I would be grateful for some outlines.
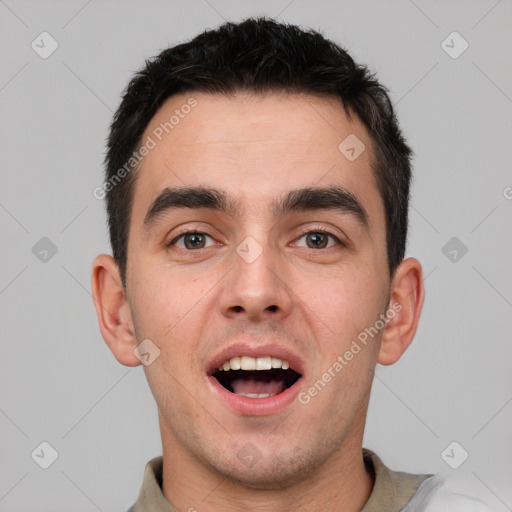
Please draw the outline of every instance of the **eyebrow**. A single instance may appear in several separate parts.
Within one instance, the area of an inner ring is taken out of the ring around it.
[[[349,191],[339,186],[331,186],[327,187],[309,187],[291,190],[271,203],[270,210],[274,218],[281,218],[290,213],[307,211],[328,210],[351,215],[365,228],[369,229],[369,219],[366,211],[358,199]],[[242,209],[242,203],[238,200],[231,198],[223,191],[212,187],[194,186],[195,187],[165,188],[152,203],[148,210],[144,220],[143,227],[144,232],[149,232],[157,220],[171,211],[179,209],[208,209],[224,213],[232,217],[240,216]]]

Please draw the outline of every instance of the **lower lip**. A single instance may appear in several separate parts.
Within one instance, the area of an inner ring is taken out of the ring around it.
[[[208,376],[208,381],[214,392],[228,408],[240,414],[250,416],[261,416],[279,413],[292,403],[296,398],[302,386],[302,377],[291,386],[279,394],[265,398],[252,398],[238,395],[229,391],[213,376]]]

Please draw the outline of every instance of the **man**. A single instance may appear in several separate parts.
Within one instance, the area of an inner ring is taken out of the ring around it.
[[[118,361],[127,366],[142,364],[157,404],[164,456],[148,461],[140,496],[130,511],[362,511],[487,511],[481,502],[451,494],[437,477],[394,472],[361,445],[375,364],[395,364],[413,340],[424,299],[421,264],[414,258],[405,258],[411,151],[401,134],[385,89],[342,49],[317,33],[262,18],[223,26],[163,52],[132,79],[113,120],[108,143],[105,192],[113,256],[99,255],[93,264],[92,289],[102,335]]]

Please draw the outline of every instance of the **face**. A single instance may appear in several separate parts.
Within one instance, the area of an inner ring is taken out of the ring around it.
[[[164,445],[222,476],[255,487],[272,487],[299,481],[362,439],[369,392],[379,349],[379,335],[368,336],[364,345],[361,333],[375,326],[389,305],[389,277],[387,267],[384,208],[371,167],[373,148],[368,132],[354,116],[350,121],[338,100],[295,94],[246,95],[229,96],[198,93],[170,97],[144,132],[156,143],[144,158],[135,187],[128,248],[126,293],[136,341],[149,339],[161,352],[144,370],[158,406]],[[357,158],[338,147],[350,135],[366,147]],[[176,110],[180,121],[162,130]],[[195,205],[183,189],[195,188]],[[200,195],[198,187],[218,192]],[[170,193],[165,189],[182,189],[181,195]]]

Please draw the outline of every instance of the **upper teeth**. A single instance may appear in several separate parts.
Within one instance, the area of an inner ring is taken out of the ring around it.
[[[255,358],[248,356],[242,356],[240,357],[234,357],[226,361],[219,367],[219,371],[238,370],[268,370],[277,368],[288,369],[290,366],[288,362],[274,357],[268,356]]]

